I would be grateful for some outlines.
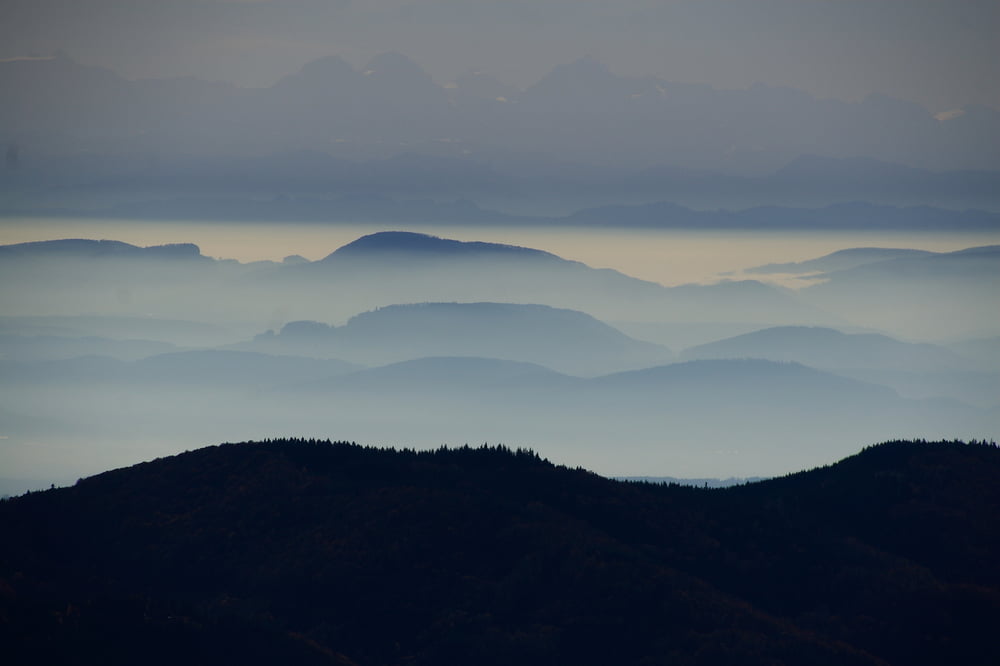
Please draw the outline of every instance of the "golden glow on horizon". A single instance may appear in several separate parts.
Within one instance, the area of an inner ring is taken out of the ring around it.
[[[734,271],[770,263],[784,263],[814,258],[842,249],[861,247],[887,247],[947,251],[1000,243],[1000,234],[969,233],[965,234],[864,232],[824,233],[716,232],[562,228],[536,229],[528,227],[466,226],[428,226],[403,229],[459,240],[506,243],[544,250],[598,268],[611,268],[632,276],[670,286],[695,282],[703,283],[745,277]],[[334,225],[281,223],[163,222],[56,218],[0,220],[0,244],[71,238],[116,240],[141,246],[175,243],[196,243],[207,256],[244,262],[263,260],[279,261],[286,256],[297,254],[316,261],[361,236],[399,228],[372,224],[340,224]],[[787,285],[805,286],[800,279],[791,276]]]

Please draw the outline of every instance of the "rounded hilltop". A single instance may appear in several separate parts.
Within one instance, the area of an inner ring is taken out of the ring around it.
[[[385,253],[398,253],[454,256],[456,257],[486,254],[514,256],[556,257],[548,252],[519,246],[476,241],[459,241],[416,232],[394,231],[385,231],[363,236],[352,242],[339,248],[323,260],[331,260],[335,258],[356,257]]]

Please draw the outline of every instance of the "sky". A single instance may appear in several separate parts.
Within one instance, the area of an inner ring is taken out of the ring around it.
[[[470,70],[483,70],[522,88],[530,85],[555,66],[589,54],[622,75],[654,75],[670,81],[704,83],[720,88],[745,88],[757,82],[800,89],[819,97],[857,100],[874,91],[917,102],[937,113],[976,103],[1000,109],[1000,1],[985,0],[4,0],[0,25],[0,59],[50,55],[60,48],[82,63],[110,68],[130,78],[191,76],[252,86],[267,86],[311,60],[336,54],[359,66],[378,53],[395,50],[414,59],[443,84]]]

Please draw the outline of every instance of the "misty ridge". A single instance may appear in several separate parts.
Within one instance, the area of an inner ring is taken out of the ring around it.
[[[144,316],[232,325],[254,335],[298,319],[333,324],[375,307],[426,302],[482,302],[532,304],[578,310],[607,322],[639,323],[720,324],[870,326],[900,337],[953,340],[996,335],[997,315],[988,305],[998,286],[999,245],[942,253],[854,250],[850,264],[839,263],[842,252],[820,261],[834,270],[811,270],[802,276],[802,288],[792,290],[763,280],[771,273],[800,272],[786,266],[750,268],[747,274],[759,279],[736,279],[666,287],[609,269],[599,269],[540,250],[506,244],[457,241],[410,232],[380,232],[361,237],[314,262],[291,256],[280,262],[241,263],[202,256],[195,245],[183,244],[146,249],[110,241],[71,240],[17,244],[0,248],[0,290],[9,316],[85,315]],[[683,347],[661,339],[649,341]]]
[[[755,279],[667,287],[528,247],[454,240],[409,232],[381,232],[357,238],[314,262],[294,256],[278,261],[243,263],[206,257],[190,243],[145,248],[115,241],[63,240],[0,246],[0,290],[6,310],[0,321],[0,388],[5,455],[13,478],[66,478],[219,440],[295,434],[314,438],[335,431],[357,441],[427,447],[485,441],[529,446],[609,475],[634,476],[641,470],[689,477],[765,476],[814,466],[854,452],[859,442],[901,437],[992,437],[1000,428],[1000,348],[994,299],[1000,254],[994,246],[945,253],[860,247],[796,264],[750,267],[749,275],[798,274],[810,285],[793,290]]]
[[[64,313],[67,303],[80,314],[151,314],[164,318],[236,323],[289,318],[289,312],[320,321],[340,321],[375,306],[431,301],[500,302],[533,303],[580,310],[604,319],[649,320],[648,312],[664,309],[666,319],[705,321],[804,321],[827,324],[835,318],[798,300],[793,293],[753,280],[669,288],[610,269],[598,269],[539,250],[494,243],[462,242],[409,232],[381,232],[365,236],[317,261],[242,263],[211,260],[178,245],[177,262],[158,258],[171,252],[156,249],[157,261],[142,261],[138,250],[104,258],[92,248],[100,243],[86,240],[16,245],[0,251],[10,256],[0,267],[5,278],[0,291],[12,314],[43,315]],[[82,252],[50,256],[48,252],[61,246],[57,243],[78,244]]]
[[[126,217],[323,220],[367,217],[377,221],[509,221],[510,214],[526,208],[534,218],[555,208],[566,213],[590,206],[679,200],[693,206],[742,208],[783,202],[814,207],[859,200],[898,205],[997,208],[1000,112],[977,105],[939,118],[919,105],[875,94],[857,103],[817,98],[798,91],[761,85],[738,91],[616,75],[590,56],[556,68],[524,91],[510,87],[483,73],[471,73],[441,86],[409,58],[397,53],[381,54],[357,69],[334,55],[311,62],[267,88],[244,88],[192,78],[128,80],[108,70],[81,65],[62,52],[52,57],[0,61],[0,89],[10,91],[0,121],[9,162],[0,174],[4,213],[101,213]],[[692,225],[692,212],[662,210],[623,211],[623,223],[648,225],[665,217],[673,224]],[[760,222],[763,212],[754,218],[699,219],[706,226],[740,227]],[[941,213],[908,211],[909,224],[940,225]],[[962,223],[972,228],[996,227],[994,219],[966,215]],[[568,217],[570,223],[587,223],[607,210]],[[882,211],[866,218],[892,227],[898,224]],[[770,214],[776,229],[794,223]]]
[[[673,353],[666,347],[633,339],[610,326],[581,312],[544,306],[497,303],[424,303],[412,305],[393,305],[353,316],[343,327],[332,327],[321,323],[304,321],[287,323],[277,334],[270,332],[257,336],[242,348],[273,353],[352,358],[375,364],[432,356],[473,356],[526,361],[545,365],[555,370],[581,375],[610,371],[629,366],[643,367],[658,362],[672,360]]]

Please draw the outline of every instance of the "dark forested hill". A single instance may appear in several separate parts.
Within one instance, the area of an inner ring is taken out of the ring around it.
[[[1000,448],[982,444],[901,442],[879,445],[832,466],[752,485],[715,490],[618,482],[551,464],[528,452],[489,447],[418,453],[309,441],[275,441],[206,448],[81,480],[73,487],[34,493],[0,503],[0,632],[6,663],[150,663],[457,664],[996,664],[1000,651],[991,631],[1000,615],[1000,579],[993,565],[1000,547]]]

